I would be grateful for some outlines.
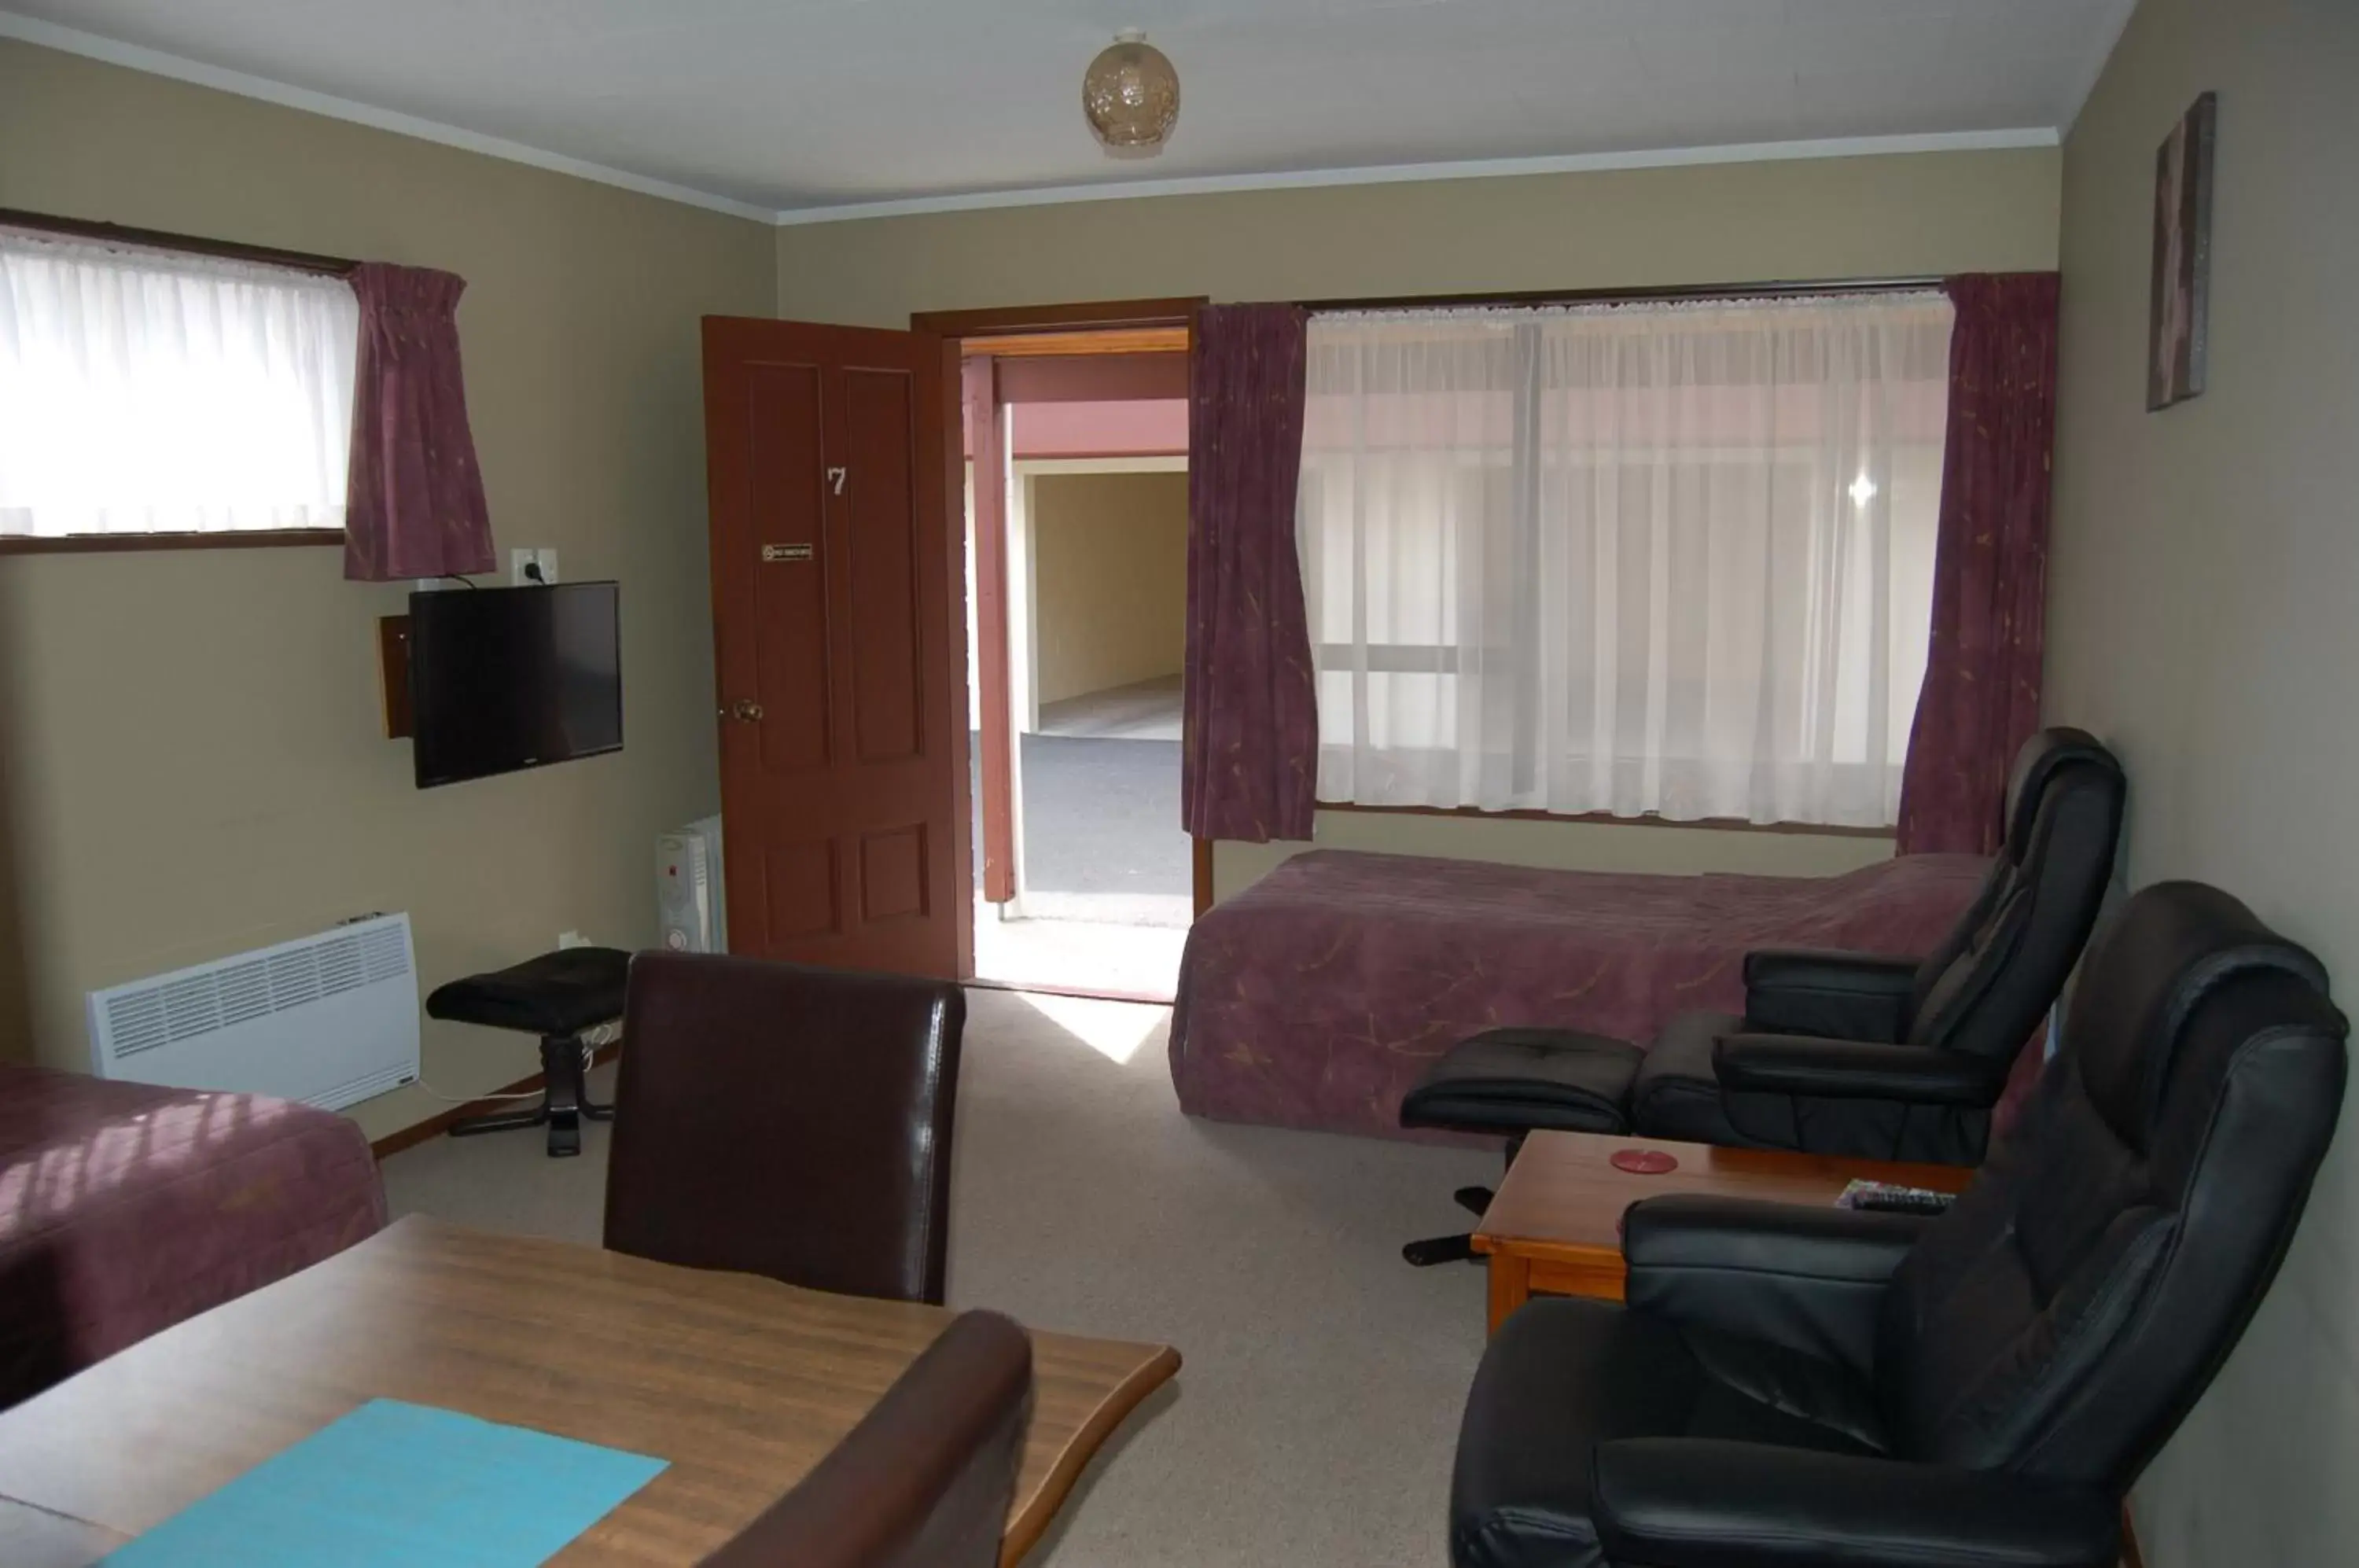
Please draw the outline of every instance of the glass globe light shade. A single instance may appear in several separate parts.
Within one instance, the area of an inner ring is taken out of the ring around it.
[[[1083,76],[1082,108],[1098,139],[1112,151],[1158,149],[1172,129],[1180,109],[1180,85],[1175,67],[1162,52],[1145,42],[1144,33],[1128,29],[1092,61]]]

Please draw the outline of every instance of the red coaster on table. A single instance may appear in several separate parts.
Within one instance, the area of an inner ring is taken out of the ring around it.
[[[1644,1175],[1658,1175],[1669,1173],[1678,1168],[1678,1159],[1664,1150],[1634,1149],[1618,1149],[1610,1156],[1610,1162],[1614,1168],[1626,1173]]]

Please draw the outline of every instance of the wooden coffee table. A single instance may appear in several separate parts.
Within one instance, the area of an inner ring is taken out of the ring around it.
[[[1625,1276],[1619,1225],[1626,1207],[1641,1199],[1669,1193],[1691,1193],[1806,1204],[1829,1205],[1854,1178],[1956,1193],[1974,1175],[1972,1168],[1848,1160],[1771,1150],[1738,1149],[1627,1136],[1537,1131],[1528,1136],[1472,1238],[1473,1250],[1489,1258],[1489,1324],[1493,1332],[1533,1293],[1571,1295],[1622,1301]],[[1627,1173],[1609,1162],[1622,1149],[1658,1150],[1676,1159],[1676,1169],[1659,1175]]]

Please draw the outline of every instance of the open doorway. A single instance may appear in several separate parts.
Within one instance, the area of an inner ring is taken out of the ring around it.
[[[1181,675],[1185,642],[1187,522],[1186,328],[970,338],[962,344],[968,434],[968,618],[975,881],[974,973],[980,982],[1169,1001],[1195,904],[1195,849],[1180,824]]]
[[[1186,520],[1185,458],[1016,459],[1007,515],[1013,897],[995,904],[984,894],[981,851],[977,855],[976,974],[983,980],[1169,998],[1193,909],[1190,843],[1180,824],[1180,662],[1184,648]],[[980,765],[981,690],[970,697],[976,735],[977,844],[990,789]]]

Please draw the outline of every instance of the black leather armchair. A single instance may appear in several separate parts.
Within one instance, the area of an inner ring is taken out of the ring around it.
[[[1512,1139],[1538,1127],[1642,1135],[1727,1146],[1781,1148],[1832,1155],[1962,1164],[1979,1162],[2013,1062],[2061,990],[2093,928],[2111,877],[2126,790],[2118,760],[2086,732],[2055,727],[2037,734],[2020,751],[2008,786],[2006,843],[1978,895],[1938,949],[1923,958],[1796,950],[1758,950],[1745,958],[1745,1012],[1680,1014],[1645,1051],[1627,1042],[1566,1030],[1527,1028],[1489,1031],[1453,1048],[1403,1098],[1403,1125],[1502,1133]],[[1446,1243],[1412,1245],[1413,1261],[1458,1254]],[[1475,1207],[1479,1189],[1461,1195]]]
[[[1673,1018],[1637,1067],[1628,1106],[1631,1127],[1641,1134],[1718,1144],[1777,1147],[1835,1155],[1968,1164],[1979,1161],[2013,1062],[2061,990],[2094,927],[2112,873],[2126,789],[2113,754],[2083,731],[2043,730],[2023,746],[2009,783],[2006,841],[1976,899],[1936,952],[1915,963],[1854,953],[1766,951],[1746,955],[1745,1015],[1694,1013]]]
[[[1934,953],[1922,958],[1805,950],[1759,950],[1745,957],[1745,1013],[1693,1012],[1674,1018],[1647,1051],[1627,1041],[1558,1029],[1507,1027],[1472,1037],[1438,1060],[1402,1099],[1402,1125],[1505,1135],[1510,1158],[1532,1129],[1641,1135],[1725,1146],[1779,1148],[1829,1155],[1968,1165],[1979,1162],[2015,1058],[2060,992],[2098,918],[2111,877],[2126,791],[2118,760],[2085,731],[2058,727],[2038,732],[2019,750],[2006,798],[2006,839],[1976,898]],[[1402,1250],[1419,1267],[1473,1257],[1462,1234],[1411,1241]],[[1488,1188],[1462,1187],[1455,1200],[1479,1215],[1493,1196]]]
[[[1937,1220],[1672,1196],[1635,1204],[1625,1220],[1627,1301],[1538,1301],[1512,1316],[1489,1345],[1465,1409],[1452,1489],[1451,1552],[1459,1568],[1820,1568],[1825,1564],[2113,1568],[2121,1497],[2222,1365],[2274,1278],[2332,1134],[2344,1086],[2346,1029],[2316,962],[2219,890],[2187,882],[2152,887],[2130,900],[2093,947],[2059,1056],[1970,1189]]]

